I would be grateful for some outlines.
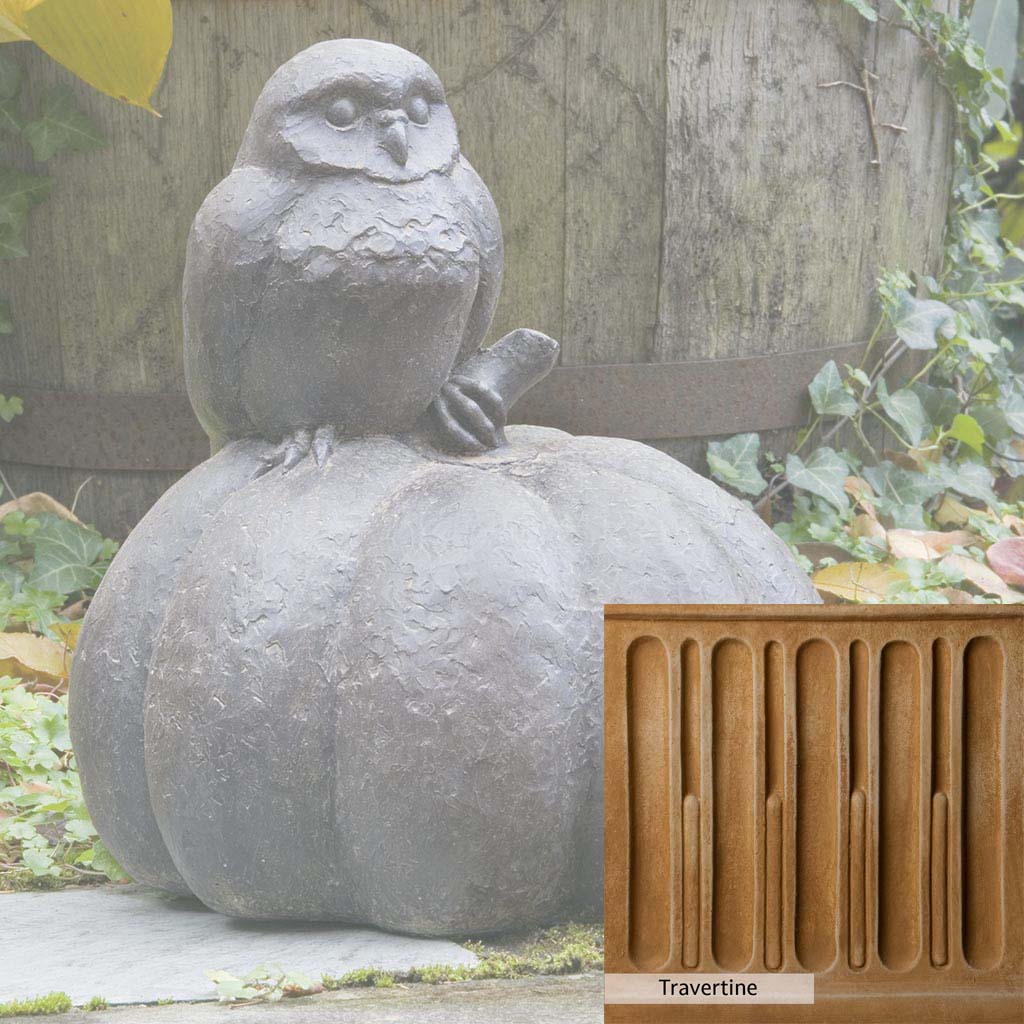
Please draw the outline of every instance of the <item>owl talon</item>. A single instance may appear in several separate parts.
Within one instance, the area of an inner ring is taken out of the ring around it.
[[[315,433],[312,442],[312,452],[315,463],[319,467],[323,466],[332,453],[335,440],[334,429],[333,425],[326,425],[318,428]]]
[[[504,405],[500,397],[488,387],[464,377],[454,377],[443,386],[440,394],[429,410],[432,426],[442,448],[465,454],[478,454],[498,447],[505,442],[503,431],[505,416]]]

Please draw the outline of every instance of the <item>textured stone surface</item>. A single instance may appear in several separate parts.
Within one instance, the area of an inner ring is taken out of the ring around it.
[[[544,922],[601,899],[601,606],[610,601],[803,602],[817,598],[783,543],[746,507],[671,459],[642,444],[531,427],[503,429],[508,407],[553,364],[559,346],[538,331],[515,330],[485,352],[470,354],[486,333],[501,276],[501,230],[485,187],[459,158],[453,122],[436,75],[414,55],[382,44],[342,40],[315,45],[277,71],[259,99],[234,170],[202,206],[192,237],[185,283],[186,365],[192,401],[215,446],[228,443],[168,493],[125,543],[91,605],[72,667],[71,726],[88,806],[104,840],[137,880],[196,896],[213,909],[245,918],[341,919],[421,934],[487,933]]]
[[[601,605],[615,600],[773,602],[814,600],[809,583],[778,540],[741,504],[670,458],[636,442],[575,437],[541,428],[512,427],[508,446],[478,457],[449,458],[408,440],[373,438],[341,443],[322,467],[309,460],[287,473],[278,468],[239,487],[204,518],[189,475],[125,544],[100,591],[76,655],[71,717],[88,800],[101,833],[139,879],[166,886],[168,861],[204,903],[246,917],[336,917],[421,933],[480,932],[540,921],[567,911],[576,896],[592,904],[600,897]],[[259,448],[231,444],[197,472],[228,478],[257,457]],[[143,603],[160,627],[113,634],[95,626],[96,616],[122,623]],[[148,788],[103,786],[99,766],[148,775]],[[152,534],[177,556],[152,560]]]
[[[591,975],[483,981],[437,986],[419,984],[388,989],[352,989],[277,1003],[226,1008],[222,1005],[189,1003],[164,1006],[121,1006],[107,1011],[101,1019],[106,1024],[220,1024],[227,1019],[237,1024],[432,1024],[601,1024],[603,1001],[603,976]],[[21,1024],[96,1024],[96,1014],[77,1009],[66,1014],[15,1018]]]
[[[113,1003],[137,1003],[167,998],[195,1000],[216,998],[205,970],[224,969],[239,975],[267,962],[302,971],[316,980],[323,972],[336,976],[361,967],[400,969],[433,963],[473,964],[476,956],[455,943],[387,935],[370,930],[325,925],[239,922],[211,912],[192,900],[170,899],[129,889],[105,887],[69,891],[1,894],[0,902],[0,1001],[30,998],[53,991],[64,991],[78,1005],[97,995]]]

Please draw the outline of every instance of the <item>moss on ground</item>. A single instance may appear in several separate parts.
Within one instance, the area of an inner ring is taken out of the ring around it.
[[[488,942],[468,942],[464,944],[480,958],[476,965],[430,965],[412,968],[406,971],[390,971],[372,968],[359,969],[338,977],[324,975],[321,982],[326,990],[354,987],[386,988],[409,983],[439,984],[486,979],[511,979],[542,975],[566,975],[601,969],[603,965],[603,932],[600,925],[568,924]]]
[[[26,1000],[16,1000],[8,1002],[0,1003],[0,1018],[28,1015],[39,1015],[69,1012],[72,1008],[72,1001],[66,993],[60,992],[54,992],[46,995]]]

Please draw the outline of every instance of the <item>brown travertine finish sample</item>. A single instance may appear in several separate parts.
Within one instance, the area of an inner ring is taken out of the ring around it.
[[[1024,1017],[1024,852],[1022,757],[1024,741],[1024,610],[1002,606],[940,607],[675,606],[609,605],[605,611],[605,868],[606,972],[613,973],[815,972],[815,1005],[607,1005],[605,1022],[731,1021],[800,1022],[1021,1021]]]

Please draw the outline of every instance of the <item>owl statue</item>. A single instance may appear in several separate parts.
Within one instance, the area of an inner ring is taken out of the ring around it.
[[[422,59],[396,46],[374,41],[346,39],[319,43],[294,56],[271,77],[259,96],[232,171],[207,197],[194,221],[188,245],[184,281],[185,370],[189,397],[215,451],[230,441],[253,436],[280,442],[267,464],[289,467],[311,452],[319,464],[337,439],[406,431],[423,422],[449,450],[477,454],[500,443],[509,398],[479,359],[461,373],[451,373],[479,348],[489,326],[499,292],[503,260],[501,225],[491,194],[460,151],[454,119],[438,76]],[[495,350],[519,367],[539,358],[538,376],[552,364],[558,346],[534,332],[517,332]]]

